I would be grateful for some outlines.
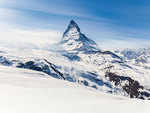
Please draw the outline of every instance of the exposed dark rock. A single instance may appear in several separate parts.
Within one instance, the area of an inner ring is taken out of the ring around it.
[[[89,86],[89,84],[86,80],[77,81],[80,82],[78,83],[85,85],[85,86]]]
[[[145,97],[148,98],[150,98],[150,93],[147,91],[142,91],[144,90],[144,86],[140,85],[140,84],[139,82],[135,80],[130,77],[120,76],[114,73],[108,72],[106,72],[105,77],[109,79],[109,81],[113,82],[114,83],[116,87],[122,87],[123,90],[128,94],[129,94],[130,98],[134,98],[145,99]]]
[[[65,78],[62,73],[57,70],[54,65],[46,60],[45,61],[46,63],[41,64],[41,65],[36,63],[33,61],[28,61],[24,63],[17,63],[19,64],[15,67],[22,68],[29,69],[37,71],[43,72],[56,78],[61,78],[65,79]],[[52,69],[55,73],[51,72]]]
[[[83,83],[86,87],[87,86],[89,85],[87,81],[85,80],[84,79]]]
[[[108,82],[104,82],[104,81],[98,78],[97,77],[94,73],[94,75],[91,73],[81,73],[81,77],[82,77],[90,81],[95,83],[96,84],[100,86],[106,86],[110,88],[112,88],[112,87]]]
[[[111,57],[116,58],[120,60],[120,61],[117,62],[122,63],[123,63],[123,59],[121,57],[110,51],[103,51],[97,50],[99,51],[87,51],[88,54],[103,54],[113,56]]]
[[[62,55],[66,57],[71,61],[80,61],[80,57],[75,54],[67,53],[68,54],[64,54]]]
[[[7,66],[9,66],[13,64],[12,62],[5,57],[1,56],[0,57],[0,64]]]
[[[116,60],[112,60],[111,63],[119,63],[120,64],[124,63],[124,62]]]
[[[65,78],[63,74],[59,71],[56,69],[55,69],[54,65],[45,59],[43,60],[48,63],[53,70],[54,71],[60,76],[61,76],[61,79],[62,77],[65,81]]]
[[[149,93],[145,91],[140,93],[142,94],[140,95],[143,95],[147,97],[150,97],[150,93]]]
[[[20,68],[24,68],[33,70],[37,71],[41,71],[47,74],[50,74],[50,71],[48,65],[45,65],[41,66],[37,65],[34,61],[29,61],[25,63],[19,63],[16,67]]]
[[[96,85],[94,85],[90,87],[97,89],[97,86]]]

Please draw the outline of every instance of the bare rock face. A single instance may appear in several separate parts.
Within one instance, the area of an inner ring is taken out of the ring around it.
[[[105,77],[109,79],[108,80],[114,83],[116,87],[121,87],[130,97],[131,98],[147,99],[150,99],[150,92],[143,87],[145,86],[140,85],[140,84],[139,82],[135,80],[130,77],[128,77],[120,76],[114,73],[108,72],[106,72]]]
[[[1,56],[0,57],[0,64],[7,66],[11,66],[13,63],[5,57]]]
[[[45,73],[49,75],[51,75],[56,78],[61,78],[65,80],[65,78],[62,73],[58,70],[56,69],[55,65],[46,60],[42,61],[43,60],[36,62],[38,61],[28,61],[24,63],[17,63],[19,64],[15,67],[20,68],[21,68],[33,70],[38,71]]]

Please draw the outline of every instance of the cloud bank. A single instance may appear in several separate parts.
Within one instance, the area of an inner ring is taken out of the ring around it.
[[[0,45],[6,47],[21,48],[25,48],[23,49],[28,48],[28,49],[31,48],[37,48],[41,49],[44,48],[44,47],[49,45],[49,46],[56,43],[60,40],[62,34],[60,32],[51,30],[31,30],[33,31],[18,29],[10,29],[6,31],[0,31],[1,36],[0,39]]]

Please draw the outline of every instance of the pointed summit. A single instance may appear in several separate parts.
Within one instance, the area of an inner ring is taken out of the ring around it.
[[[80,34],[80,29],[77,23],[73,20],[71,20],[65,32],[64,33],[63,37],[68,34],[70,34],[71,36],[71,34],[75,36],[76,35]]]
[[[78,32],[80,32],[80,28],[79,28],[77,23],[73,20],[71,20],[69,26],[68,25],[68,29],[75,28],[76,28]]]
[[[95,50],[97,49],[97,47],[96,43],[92,40],[88,38],[83,34],[82,34],[78,25],[74,20],[71,20],[67,28],[67,29],[64,33],[62,38],[61,43],[63,46],[65,50],[70,51],[83,51],[85,52]]]

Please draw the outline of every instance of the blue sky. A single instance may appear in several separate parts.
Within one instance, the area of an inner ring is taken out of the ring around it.
[[[109,48],[114,47],[119,48],[124,46],[133,47],[138,47],[149,46],[150,38],[149,39],[150,33],[150,1],[146,0],[145,1],[141,0],[84,0],[0,0],[0,25],[4,27],[0,30],[2,30],[10,28],[22,30],[26,30],[35,32],[36,30],[44,32],[48,33],[48,31],[56,31],[62,33],[65,29],[70,20],[73,19],[78,23],[81,28],[82,32],[86,34],[90,38],[94,40],[101,46],[109,46]],[[55,40],[53,37],[49,40]],[[60,37],[60,33],[58,36]]]

